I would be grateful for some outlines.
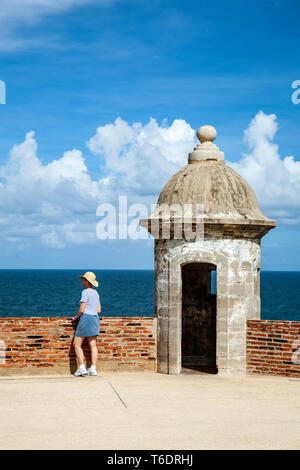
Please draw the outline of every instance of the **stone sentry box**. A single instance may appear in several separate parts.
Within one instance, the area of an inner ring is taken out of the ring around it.
[[[162,190],[155,211],[146,219],[139,221],[155,238],[155,314],[157,318],[157,370],[162,373],[179,374],[183,367],[217,372],[222,375],[237,375],[246,373],[246,321],[260,319],[260,239],[278,224],[274,221],[264,216],[259,208],[255,195],[248,183],[224,162],[224,154],[213,142],[217,134],[213,126],[203,126],[196,132],[201,143],[189,155],[188,164],[171,177]],[[211,274],[216,271],[216,294],[211,289]],[[184,229],[186,221],[190,223],[195,236],[187,235]],[[182,236],[178,235],[178,226],[182,229]]]

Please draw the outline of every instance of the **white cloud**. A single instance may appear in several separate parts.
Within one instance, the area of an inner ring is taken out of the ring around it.
[[[96,208],[101,203],[116,203],[120,195],[127,195],[129,203],[144,203],[148,205],[156,202],[159,193],[171,175],[187,163],[187,156],[195,144],[195,131],[183,120],[175,120],[170,126],[164,121],[161,126],[152,118],[144,125],[137,123],[129,124],[118,117],[114,123],[99,127],[87,144],[92,153],[98,156],[101,169],[98,179],[92,178],[82,153],[75,149],[67,151],[60,157],[44,165],[38,155],[38,148],[34,133],[29,131],[23,143],[13,146],[7,163],[0,167],[0,243],[6,242],[22,249],[40,244],[50,248],[60,249],[70,245],[91,244],[96,242],[96,227],[99,220],[96,214]],[[273,143],[278,128],[275,115],[266,115],[260,112],[251,122],[245,133],[245,141],[249,148],[249,153],[243,156],[239,162],[227,162],[249,182],[256,194],[261,208],[266,215],[287,224],[298,224],[300,204],[300,162],[295,161],[294,157],[280,158],[277,145]]]
[[[191,127],[184,120],[175,120],[171,126],[164,125],[160,126],[152,119],[144,126],[138,123],[130,126],[119,117],[114,123],[99,127],[95,135],[89,140],[88,145],[91,151],[102,156],[106,173],[106,190],[116,191],[121,190],[126,194],[132,194],[148,200],[153,202],[154,196],[158,194],[169,177],[187,162],[187,155],[194,145],[195,134]],[[294,225],[300,223],[300,162],[290,155],[281,160],[278,147],[274,142],[278,128],[277,119],[274,114],[267,115],[260,111],[250,123],[244,134],[244,141],[249,150],[238,162],[225,161],[247,180],[255,192],[261,208],[267,216],[272,217],[287,225]]]
[[[61,13],[71,8],[87,4],[96,1],[101,4],[108,3],[109,0],[1,0],[1,5],[0,22],[5,28],[7,22],[16,24],[17,22],[25,24],[34,24],[41,20],[44,15],[55,14]]]
[[[144,126],[139,123],[129,124],[119,118],[114,123],[98,128],[95,136],[90,139],[88,145],[94,153],[103,155],[104,161],[101,178],[97,180],[92,179],[81,152],[75,149],[65,152],[63,156],[44,165],[38,155],[38,147],[34,132],[28,132],[23,143],[13,146],[7,163],[0,168],[0,237],[8,242],[22,245],[40,243],[51,248],[63,248],[69,244],[83,244],[96,242],[96,226],[99,220],[96,216],[96,208],[100,203],[117,201],[119,195],[127,195],[130,202],[156,203],[157,195],[165,181],[181,166],[185,163],[187,153],[194,144],[194,132],[184,120],[176,120],[168,127],[165,121],[161,127],[153,118]]]
[[[73,243],[84,243],[81,226],[88,225],[89,229],[86,239],[91,242],[91,233],[95,236],[90,224],[90,219],[95,216],[96,207],[101,199],[100,187],[98,181],[92,181],[81,152],[75,149],[67,152],[59,159],[55,160],[44,166],[37,155],[37,143],[34,137],[34,132],[28,132],[24,142],[12,148],[8,162],[0,168],[0,176],[2,183],[0,190],[0,205],[1,213],[0,226],[2,234],[7,240],[14,240],[15,236],[23,241],[37,238],[47,246],[62,248],[69,240]],[[76,226],[78,232],[76,237]]]
[[[156,120],[152,119],[144,126],[140,123],[135,123],[131,126],[119,117],[114,123],[99,127],[96,133],[87,144],[91,151],[104,157],[104,169],[107,173],[107,177],[111,187],[119,188],[126,194],[131,194],[145,197],[157,195],[169,177],[187,162],[187,154],[195,144],[195,131],[183,120],[177,119],[168,127],[165,120],[160,127]]]
[[[278,130],[277,118],[275,114],[267,115],[260,111],[251,122],[244,134],[244,140],[249,149],[250,153],[244,155],[239,162],[226,162],[230,166],[245,178],[249,182],[255,193],[262,209],[266,212],[269,217],[273,217],[286,224],[293,225],[300,222],[300,161],[295,161],[294,156],[287,156],[281,160],[278,145],[273,142]]]
[[[11,50],[26,47],[26,46],[39,43],[39,39],[28,39],[25,34],[20,36],[19,29],[22,27],[32,27],[40,23],[45,16],[57,14],[61,14],[72,8],[80,6],[97,1],[98,4],[107,4],[113,0],[0,0],[0,50]]]

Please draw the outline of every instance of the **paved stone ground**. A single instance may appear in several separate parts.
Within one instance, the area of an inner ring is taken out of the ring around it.
[[[0,378],[0,449],[191,449],[300,449],[300,379],[273,377],[249,376],[228,378],[185,371],[180,375],[169,375],[147,372],[105,373],[98,377],[75,378],[70,376],[40,377],[14,377]]]

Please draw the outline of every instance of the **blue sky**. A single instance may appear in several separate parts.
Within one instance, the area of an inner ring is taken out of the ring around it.
[[[249,182],[256,191],[261,208],[266,215],[279,221],[279,226],[264,238],[262,244],[262,269],[299,270],[300,261],[299,236],[299,179],[300,142],[299,137],[300,105],[291,104],[292,82],[300,78],[299,43],[299,21],[300,5],[298,0],[223,1],[141,0],[52,0],[3,0],[0,15],[0,79],[7,83],[7,105],[0,105],[0,183],[4,186],[0,217],[1,258],[3,268],[55,268],[153,268],[153,249],[151,241],[100,241],[88,236],[85,244],[83,233],[76,242],[67,230],[78,224],[86,225],[84,232],[94,231],[97,223],[94,207],[99,192],[101,201],[110,200],[119,192],[123,194],[134,185],[134,178],[129,179],[125,169],[120,173],[109,159],[113,142],[92,146],[87,144],[97,133],[97,128],[105,128],[119,117],[130,127],[136,122],[146,127],[151,117],[156,120],[158,129],[171,127],[174,120],[182,120],[193,129],[207,123],[215,125],[218,131],[217,143],[229,161],[237,164],[246,178],[250,169],[242,161],[244,153],[259,154],[259,136],[250,150],[243,139],[244,132],[260,110],[265,114],[263,125],[267,129],[273,120],[268,116],[276,114],[276,130],[273,137],[266,137],[271,154],[275,143],[282,162],[286,156],[294,156],[294,163],[285,178],[279,179],[280,167],[273,176],[271,163],[266,173],[267,181],[279,182],[284,188],[280,195],[275,188],[269,198],[255,180],[255,173],[249,174]],[[152,182],[146,181],[131,193],[131,200],[155,201],[160,188],[172,172],[184,164],[182,155],[171,162],[158,163],[157,171],[163,178],[153,183],[153,190],[142,190]],[[64,153],[76,149],[83,153],[75,155],[74,166],[79,183],[65,197],[61,188],[66,178],[65,162],[60,161]],[[79,200],[80,190],[85,190],[80,181],[80,172],[88,173],[87,187],[107,177],[114,182],[105,193],[95,187],[90,205],[88,197]],[[143,176],[139,158],[135,157],[135,165],[127,168],[141,180]],[[22,159],[31,169],[28,178],[17,158]],[[180,144],[185,149],[191,143],[185,134]],[[35,203],[47,199],[46,209],[52,213],[45,216],[45,208]],[[75,208],[66,202],[66,197],[78,202]],[[33,130],[36,134],[25,142],[25,135]],[[121,130],[116,124],[112,140]],[[85,216],[84,207],[90,212],[89,219]],[[261,159],[260,172],[266,172]],[[279,211],[277,199],[284,202]],[[39,184],[45,187],[38,192]]]

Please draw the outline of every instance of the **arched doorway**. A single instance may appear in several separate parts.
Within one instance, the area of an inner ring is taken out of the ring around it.
[[[182,265],[181,269],[182,281],[182,306],[181,367],[183,372],[194,371],[212,373],[217,373],[216,354],[216,265],[209,263],[203,263],[194,262]]]

